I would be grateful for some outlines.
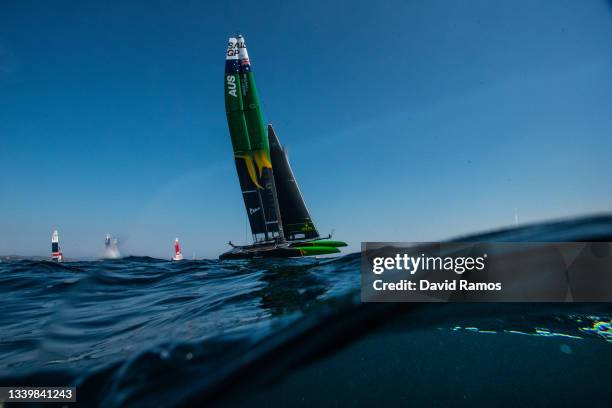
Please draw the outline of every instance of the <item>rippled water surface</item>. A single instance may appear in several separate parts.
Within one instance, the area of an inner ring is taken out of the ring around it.
[[[318,303],[356,288],[359,282],[354,255],[345,259],[327,260],[303,259],[295,260],[224,262],[206,260],[174,262],[144,257],[131,257],[118,260],[56,263],[45,261],[21,261],[0,263],[0,285],[4,306],[2,321],[2,356],[0,364],[3,373],[17,373],[49,368],[72,368],[84,370],[106,365],[110,361],[121,360],[165,340],[180,341],[198,340],[255,326],[270,325],[278,318],[293,319]]]

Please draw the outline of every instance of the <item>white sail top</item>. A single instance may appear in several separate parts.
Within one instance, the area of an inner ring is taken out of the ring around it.
[[[230,37],[228,41],[228,45],[226,55],[226,60],[237,60],[238,58],[239,51],[238,50],[238,39],[234,37]]]

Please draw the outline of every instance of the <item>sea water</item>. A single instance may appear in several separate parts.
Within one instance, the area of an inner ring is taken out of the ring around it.
[[[403,400],[425,405],[457,402],[488,403],[482,387],[504,380],[515,389],[522,386],[537,403],[586,400],[601,407],[610,402],[612,387],[604,386],[612,376],[612,307],[608,304],[423,304],[385,305],[359,303],[360,267],[359,253],[335,258],[231,261],[201,260],[174,262],[146,257],[80,262],[18,261],[0,262],[0,385],[77,386],[77,398],[81,403],[108,406],[168,406],[206,401],[222,401],[232,394],[253,397],[252,401],[313,404],[350,404],[358,397],[372,403]],[[544,226],[529,236],[564,240],[611,233],[610,219],[596,219],[585,224],[552,228]],[[514,398],[515,394],[503,387],[496,390]],[[516,240],[517,232],[512,230],[506,238]],[[306,391],[316,385],[321,393]]]

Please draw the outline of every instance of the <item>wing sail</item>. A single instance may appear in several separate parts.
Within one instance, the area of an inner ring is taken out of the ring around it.
[[[279,213],[268,142],[258,97],[247,51],[243,37],[229,38],[226,58],[224,87],[225,93],[225,102],[228,124],[239,181],[253,237],[256,242],[282,238],[283,234]]]
[[[286,151],[280,143],[271,125],[268,125],[268,135],[271,159],[280,213],[282,220],[282,225],[285,238],[290,241],[294,240],[319,238],[319,234],[311,218],[289,163]]]

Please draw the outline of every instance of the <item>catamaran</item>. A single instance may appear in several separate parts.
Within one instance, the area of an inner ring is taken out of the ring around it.
[[[105,243],[104,258],[107,259],[117,259],[121,257],[118,247],[118,242],[116,238],[112,238],[108,233],[105,237]]]
[[[296,257],[340,253],[339,247],[347,246],[344,242],[331,240],[331,234],[325,238],[321,238],[311,218],[288,161],[287,155],[271,125],[265,126],[248,54],[243,36],[229,38],[226,56],[224,85],[225,93],[225,104],[229,130],[233,148],[236,167],[253,239],[253,245],[237,246],[229,242],[232,249],[221,255],[219,259],[239,259],[259,257]]]
[[[51,258],[52,260],[57,262],[61,262],[64,260],[62,251],[61,251],[59,243],[59,235],[57,230],[52,231],[51,244]]]
[[[176,238],[174,244],[174,248],[175,252],[172,258],[172,261],[180,261],[184,259],[180,248],[179,240],[180,239]]]

